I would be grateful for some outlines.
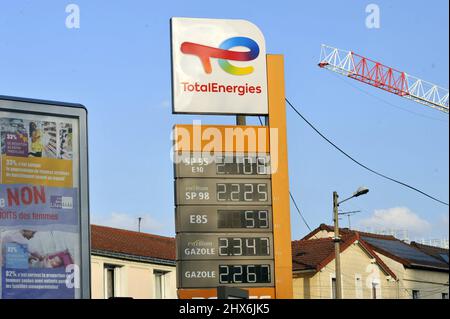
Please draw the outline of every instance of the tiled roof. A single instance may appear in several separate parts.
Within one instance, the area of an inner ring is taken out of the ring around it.
[[[324,239],[310,240],[300,240],[292,242],[292,253],[293,271],[306,270],[311,270],[318,271],[319,265],[325,261],[330,255],[334,256],[334,243],[331,238],[322,238]]]
[[[293,271],[305,271],[310,270],[315,272],[319,271],[335,259],[334,242],[332,238],[318,238],[320,239],[308,240],[298,240],[292,242],[292,256]],[[377,255],[365,242],[361,241],[359,235],[348,233],[342,235],[341,238],[340,251],[343,252],[353,243],[358,240],[360,246],[364,250],[373,258],[375,258],[378,265],[385,273],[396,279],[396,275]]]
[[[132,231],[96,225],[91,225],[91,248],[95,254],[95,252],[107,252],[111,253],[165,260],[171,261],[175,261],[176,257],[175,239],[170,237],[166,237],[139,232]]]

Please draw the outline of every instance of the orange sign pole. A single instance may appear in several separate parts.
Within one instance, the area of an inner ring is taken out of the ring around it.
[[[278,153],[278,168],[276,172],[272,174],[272,196],[273,218],[274,247],[275,269],[275,290],[277,299],[293,299],[292,264],[291,237],[289,191],[288,159],[287,148],[286,114],[285,101],[284,72],[284,59],[282,55],[267,55],[268,96],[269,106],[270,148],[272,154]],[[271,134],[274,130],[278,134]]]

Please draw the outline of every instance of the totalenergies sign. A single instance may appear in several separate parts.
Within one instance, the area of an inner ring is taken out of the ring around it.
[[[268,114],[265,41],[261,32],[253,23],[243,20],[202,19],[182,18],[171,18],[172,57],[172,89],[173,113],[224,114],[251,114],[256,115]]]

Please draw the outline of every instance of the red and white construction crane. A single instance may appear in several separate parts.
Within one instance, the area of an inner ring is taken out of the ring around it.
[[[449,112],[449,94],[448,90],[395,69],[357,54],[351,51],[342,50],[332,47],[326,45],[322,45],[319,67],[327,69],[384,90],[431,107],[447,113]]]

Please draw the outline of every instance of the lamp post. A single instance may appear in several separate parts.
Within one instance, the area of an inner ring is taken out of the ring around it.
[[[350,197],[344,200],[339,201],[339,196],[335,190],[333,193],[333,210],[334,232],[334,239],[333,239],[335,247],[335,281],[336,285],[335,286],[336,290],[335,293],[336,299],[342,299],[342,287],[341,276],[340,253],[340,246],[339,225],[339,216],[338,209],[339,205],[348,200],[352,198],[360,196],[368,193],[370,189],[363,187],[359,187],[355,193]]]

